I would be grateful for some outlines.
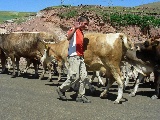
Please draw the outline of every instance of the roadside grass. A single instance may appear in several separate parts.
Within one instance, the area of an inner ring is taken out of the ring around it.
[[[34,12],[21,12],[7,11],[0,11],[0,23],[2,23],[6,21],[7,20],[13,20],[13,21],[18,23],[23,22],[25,21],[27,17],[31,16],[35,16],[37,14]]]

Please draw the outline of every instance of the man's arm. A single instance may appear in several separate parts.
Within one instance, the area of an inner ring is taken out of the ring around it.
[[[74,27],[67,35],[67,40],[71,40],[71,39],[73,36],[76,30]]]
[[[71,39],[73,36],[76,30],[83,26],[83,25],[79,23],[81,22],[75,22],[74,25],[73,29],[69,32],[67,36],[67,40],[71,40]]]

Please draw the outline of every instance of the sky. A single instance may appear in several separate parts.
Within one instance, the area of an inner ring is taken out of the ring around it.
[[[156,2],[160,1],[160,0],[0,0],[0,11],[9,11],[26,12],[37,12],[47,7],[54,6],[56,6],[61,5],[61,1],[63,1],[63,4],[66,5],[71,5],[76,6],[81,4],[86,5],[94,5],[111,6],[118,6],[133,7],[138,6],[144,4],[155,2]]]

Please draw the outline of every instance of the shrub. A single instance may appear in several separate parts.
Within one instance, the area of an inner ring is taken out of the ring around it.
[[[59,14],[59,16],[62,20],[64,18],[68,19],[74,17],[78,15],[78,12],[75,10],[71,10],[71,11]]]

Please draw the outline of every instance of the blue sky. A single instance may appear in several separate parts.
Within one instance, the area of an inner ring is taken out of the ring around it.
[[[61,0],[0,0],[0,11],[15,11],[32,12],[37,12],[47,7],[52,6],[56,6],[61,4]],[[62,0],[64,1],[63,4],[70,4],[76,6],[82,4],[94,5],[111,6],[122,6],[131,7],[138,6],[138,5],[150,3],[160,1],[160,0]]]

